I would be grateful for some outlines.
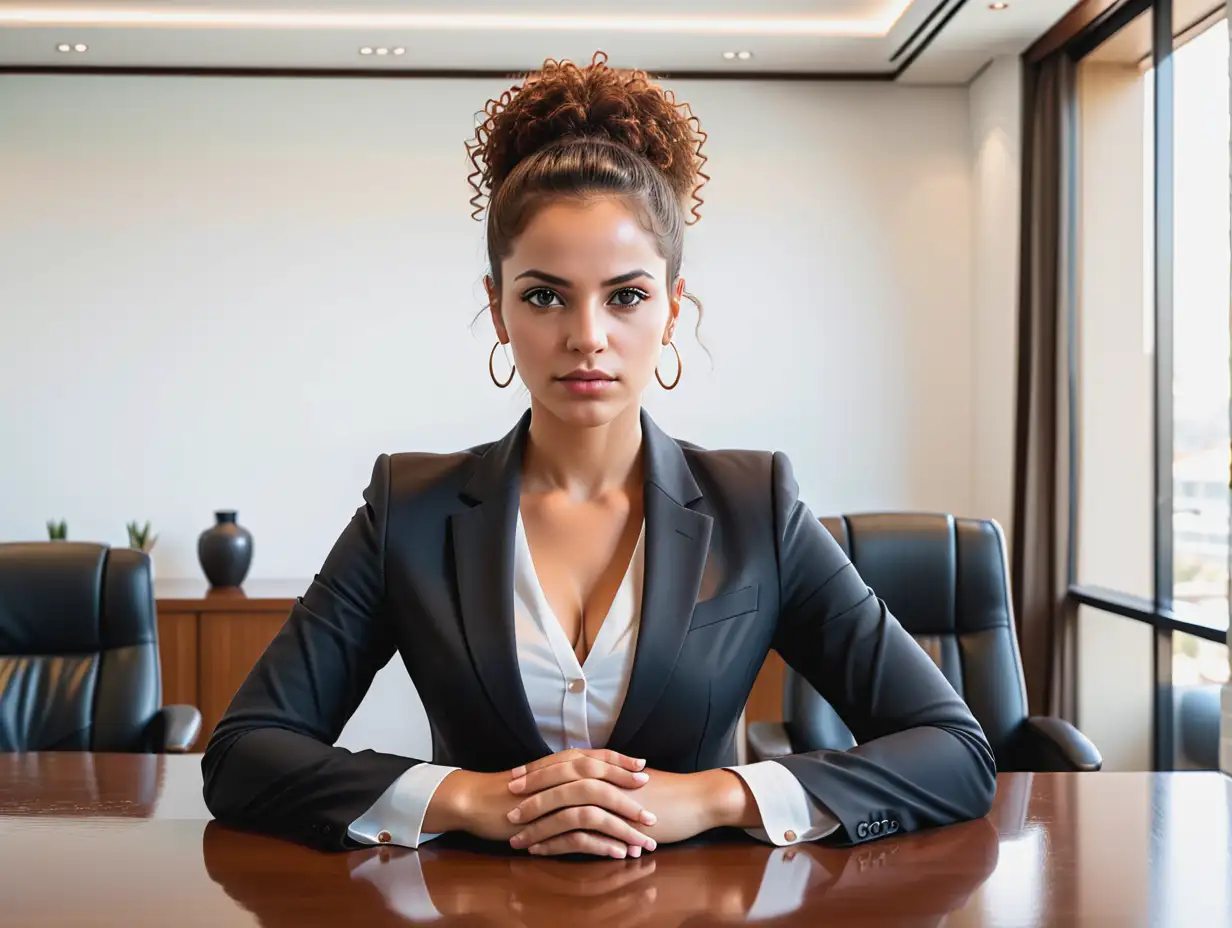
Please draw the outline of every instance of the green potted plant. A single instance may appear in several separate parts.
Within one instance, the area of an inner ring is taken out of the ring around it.
[[[151,534],[151,525],[148,520],[142,527],[135,520],[126,524],[130,547],[141,551],[149,556],[159,536]]]
[[[58,540],[67,540],[67,525],[65,520],[56,521],[54,520],[48,520],[47,524],[49,539],[53,541]]]

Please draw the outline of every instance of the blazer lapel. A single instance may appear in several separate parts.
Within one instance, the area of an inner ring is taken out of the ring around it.
[[[642,607],[633,665],[625,699],[606,746],[621,752],[637,732],[657,702],[675,666],[686,635],[698,595],[708,554],[713,518],[688,507],[702,497],[678,443],[663,433],[643,410],[642,419],[645,473],[645,566]]]
[[[506,437],[487,450],[461,493],[472,507],[450,516],[451,537],[465,639],[477,674],[492,703],[508,727],[535,759],[552,753],[537,728],[521,678],[515,638],[513,600],[513,547],[520,492],[520,468],[529,420],[529,411]]]

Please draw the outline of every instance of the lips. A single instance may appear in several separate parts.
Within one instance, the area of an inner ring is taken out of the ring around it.
[[[613,376],[602,371],[576,370],[559,378],[565,381],[611,381],[616,379]]]

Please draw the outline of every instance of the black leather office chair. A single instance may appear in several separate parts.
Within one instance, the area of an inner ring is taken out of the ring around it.
[[[46,751],[187,752],[200,731],[201,715],[194,706],[161,706],[161,683],[153,589],[148,556],[136,550],[76,542],[0,543],[0,751]]]
[[[846,552],[861,576],[936,663],[973,712],[991,744],[1000,771],[1095,771],[1103,764],[1098,750],[1080,731],[1057,717],[1029,717],[1024,677],[1011,607],[1009,574],[1003,533],[996,522],[932,514],[884,513],[821,519]],[[758,760],[819,749],[849,750],[856,742],[835,711],[802,676],[787,668],[783,696],[784,723],[754,722],[748,726],[749,753]]]

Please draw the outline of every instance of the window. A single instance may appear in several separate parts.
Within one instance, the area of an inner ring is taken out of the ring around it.
[[[1232,464],[1232,352],[1229,347],[1232,265],[1230,225],[1229,39],[1224,7],[1212,10],[1206,0],[1127,0],[1066,47],[1077,62],[1077,226],[1073,246],[1075,316],[1068,348],[1077,375],[1069,407],[1078,427],[1070,462],[1076,494],[1071,530],[1075,543],[1070,595],[1078,609],[1079,723],[1104,751],[1108,769],[1217,767],[1219,690],[1228,680],[1229,571]]]

